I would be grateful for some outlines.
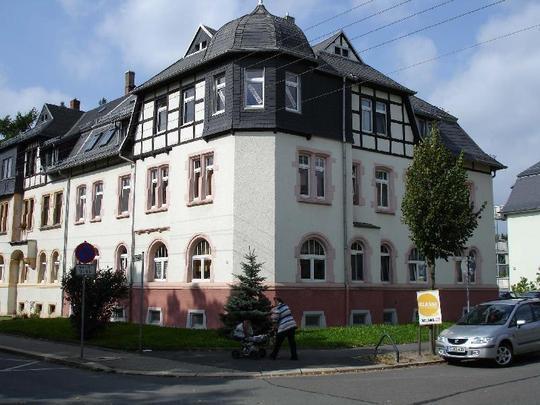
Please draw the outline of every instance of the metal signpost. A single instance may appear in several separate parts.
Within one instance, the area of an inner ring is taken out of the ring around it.
[[[96,256],[96,251],[94,246],[85,241],[77,246],[75,250],[75,255],[80,264],[75,265],[76,274],[82,277],[82,297],[81,320],[80,343],[80,358],[84,359],[84,336],[85,312],[86,278],[89,276],[95,276],[96,272],[96,263],[92,263]]]

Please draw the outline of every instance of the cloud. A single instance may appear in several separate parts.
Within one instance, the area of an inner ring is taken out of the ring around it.
[[[18,112],[26,112],[35,107],[39,110],[45,102],[58,104],[63,101],[67,103],[71,97],[59,90],[54,90],[46,89],[40,86],[34,86],[17,89],[9,86],[6,78],[0,75],[0,117],[7,115],[13,116]]]
[[[430,59],[438,55],[437,48],[433,40],[427,37],[418,35],[403,39],[393,46],[393,53],[397,67],[400,68],[410,66],[421,61]],[[428,63],[411,69],[405,70],[399,73],[396,78],[405,85],[422,93],[422,89],[432,88],[434,78],[434,73],[437,67],[437,63]]]
[[[494,183],[495,203],[505,203],[516,174],[539,160],[540,140],[540,128],[537,124],[540,107],[540,81],[537,76],[540,71],[540,49],[538,45],[538,29],[476,49],[466,64],[460,67],[449,81],[440,84],[432,93],[429,99],[437,105],[441,105],[460,118],[460,123],[486,152],[496,155],[497,159],[510,168],[498,173]],[[477,41],[482,41],[538,23],[540,19],[540,5],[531,2],[522,4],[504,15],[493,18],[479,28]]]
[[[57,0],[66,13],[73,18],[78,17],[86,16],[100,9],[104,4],[104,0],[94,0],[90,1],[86,0]]]

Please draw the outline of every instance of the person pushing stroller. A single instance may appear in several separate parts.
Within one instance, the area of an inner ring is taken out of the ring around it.
[[[247,320],[244,320],[237,325],[234,330],[232,335],[234,339],[240,341],[241,345],[241,349],[232,351],[233,358],[247,357],[254,358],[261,358],[266,356],[266,352],[265,347],[269,340],[269,336],[264,334],[254,336],[251,321]]]

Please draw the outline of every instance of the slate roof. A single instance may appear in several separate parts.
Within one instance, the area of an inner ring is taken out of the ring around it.
[[[527,176],[536,175],[540,174],[540,162],[537,163],[523,171],[518,174],[518,178]]]
[[[415,114],[421,115],[431,119],[440,120],[449,120],[456,121],[459,119],[454,116],[448,113],[440,108],[433,105],[422,99],[415,96],[411,96],[410,99],[412,106],[414,110]]]
[[[252,12],[227,23],[215,32],[206,50],[188,56],[179,60],[135,89],[135,93],[150,87],[228,53],[252,51],[276,51],[308,59],[314,60],[315,56],[302,30],[294,23],[293,19],[283,18],[270,14],[263,5],[258,5]]]
[[[64,133],[73,126],[76,121],[85,113],[85,112],[76,110],[63,106],[59,106],[52,104],[45,104],[44,108],[48,109],[51,115],[51,118],[43,122],[38,122],[34,127],[11,138],[5,141],[0,143],[0,149],[3,149],[13,145],[28,141],[39,136],[51,138]]]
[[[330,44],[334,43],[336,39],[340,37],[342,34],[341,30],[328,38],[312,46],[313,51],[317,54],[325,50]]]
[[[334,55],[324,51],[319,53],[319,59],[321,63],[319,68],[324,71],[342,76],[347,76],[351,75],[356,77],[361,82],[377,85],[409,94],[414,94],[415,92],[400,84],[367,64],[344,58],[338,55]]]
[[[113,130],[117,122],[130,116],[133,112],[135,106],[136,96],[131,94],[119,98],[86,113],[79,121],[68,133],[47,142],[47,146],[51,145],[60,144],[68,139],[78,138],[68,157],[59,162],[54,166],[47,168],[48,172],[66,169],[83,165],[110,157],[117,156],[121,146],[129,131],[125,131],[123,138],[120,129],[115,130],[109,142],[104,145],[101,145],[102,136],[93,148],[86,150],[91,138],[100,133],[105,134],[109,129]]]
[[[530,168],[519,174],[510,194],[508,200],[504,206],[502,212],[504,214],[518,213],[523,212],[536,211],[540,211],[540,174],[538,170],[540,162]],[[531,175],[524,175],[522,174],[536,167],[536,169],[530,171]]]

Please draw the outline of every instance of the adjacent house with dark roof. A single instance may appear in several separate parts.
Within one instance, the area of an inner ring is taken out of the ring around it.
[[[510,195],[502,211],[507,221],[510,280],[511,285],[518,283],[522,276],[532,281],[536,279],[540,270],[540,252],[538,248],[540,241],[538,230],[540,226],[540,161],[518,174],[516,181],[511,190]]]
[[[28,260],[30,249],[23,250],[16,241],[3,242],[0,258],[10,262],[5,293],[0,287],[0,310],[29,312],[25,302],[41,302],[52,316],[63,308],[58,279],[76,262],[73,253],[77,244],[86,240],[97,249],[96,266],[126,271],[133,292],[143,287],[143,319],[146,323],[195,328],[220,327],[219,317],[246,252],[252,247],[264,264],[263,273],[271,295],[280,295],[289,303],[301,327],[379,323],[408,323],[415,319],[416,290],[427,288],[429,281],[424,259],[411,243],[407,227],[400,220],[400,205],[404,190],[404,176],[414,154],[414,146],[426,135],[430,125],[436,124],[446,145],[454,154],[464,153],[473,203],[492,205],[492,174],[505,167],[483,151],[461,127],[457,118],[415,96],[415,92],[367,64],[343,31],[335,34],[312,47],[292,16],[274,16],[260,3],[254,10],[215,29],[200,24],[183,57],[135,88],[133,72],[126,72],[124,96],[79,115],[61,131],[39,138],[44,181],[24,189],[20,199],[35,201],[36,226],[28,228],[30,218],[24,204],[15,203],[34,244],[35,263]],[[464,254],[474,259],[469,288],[473,303],[497,296],[492,219],[482,218]],[[438,264],[444,319],[458,319],[465,302],[462,257]],[[139,320],[139,293],[133,294],[128,302],[118,304],[116,319]]]

